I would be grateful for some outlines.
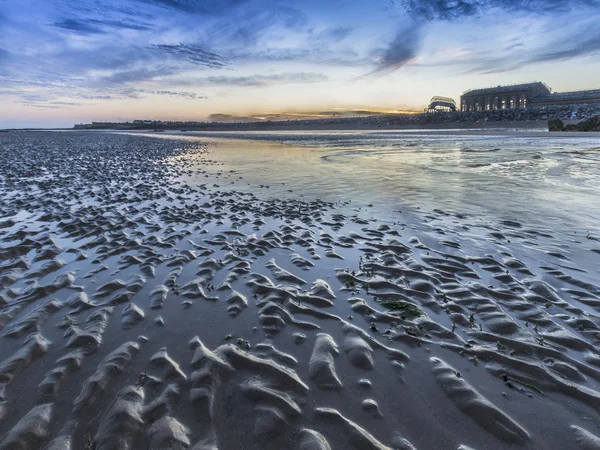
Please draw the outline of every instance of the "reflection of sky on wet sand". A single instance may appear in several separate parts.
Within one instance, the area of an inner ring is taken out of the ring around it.
[[[235,171],[242,179],[231,188],[237,190],[247,190],[261,197],[319,199],[337,203],[338,212],[369,217],[392,225],[405,224],[419,234],[427,230],[426,243],[435,246],[441,235],[456,240],[474,252],[493,253],[503,248],[531,264],[542,265],[556,262],[547,252],[567,257],[561,267],[577,267],[586,271],[587,281],[594,282],[594,273],[600,269],[598,258],[590,250],[600,248],[597,241],[587,239],[588,234],[599,237],[600,205],[600,139],[595,136],[551,135],[537,131],[445,131],[360,132],[234,133],[209,133],[195,137],[189,135],[184,138],[211,142],[210,158],[218,164],[202,168],[214,173]],[[193,184],[206,183],[204,176],[186,180]],[[489,240],[506,245],[496,248]]]
[[[507,218],[534,225],[550,226],[555,229],[570,229],[574,226],[588,231],[597,225],[600,214],[598,195],[600,188],[600,138],[554,137],[540,132],[502,132],[444,132],[386,132],[262,133],[246,134],[211,133],[203,136],[215,144],[212,158],[222,164],[211,169],[217,171],[236,170],[251,189],[266,184],[270,188],[262,192],[273,196],[319,198],[329,201],[348,201],[361,206],[372,204],[380,212],[386,213],[409,207],[419,207],[424,210],[440,209],[497,220]],[[224,139],[220,137],[247,137],[252,140]]]

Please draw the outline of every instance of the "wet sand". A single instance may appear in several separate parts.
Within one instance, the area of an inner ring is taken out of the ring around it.
[[[338,136],[239,136],[235,139],[83,132],[9,132],[0,138],[0,449],[264,449],[598,448],[600,432],[600,237],[596,205],[599,142],[574,136],[526,144],[534,135],[494,138],[503,142],[500,152],[489,137],[393,137],[422,150],[393,155],[394,141]],[[512,146],[524,146],[521,162],[502,156]],[[435,142],[460,151],[438,153]],[[427,164],[440,170],[423,178]],[[513,197],[515,210],[503,210]],[[383,168],[398,176],[386,179]]]

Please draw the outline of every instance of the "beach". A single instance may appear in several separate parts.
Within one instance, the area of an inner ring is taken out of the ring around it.
[[[553,133],[524,128],[236,132],[185,132],[35,131],[2,133],[0,145],[0,449],[389,449],[531,449],[600,448],[600,137],[598,133]]]

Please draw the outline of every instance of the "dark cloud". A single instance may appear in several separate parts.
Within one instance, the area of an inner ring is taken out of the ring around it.
[[[55,27],[81,34],[103,34],[106,32],[98,27],[84,21],[80,21],[75,19],[66,19],[59,22],[54,23]]]
[[[524,43],[520,40],[522,39],[512,39],[504,48],[504,50],[508,51],[513,50],[517,48],[521,48],[524,47]]]
[[[400,0],[404,6],[412,15],[429,20],[445,20],[449,21],[468,16],[472,16],[483,13],[494,8],[499,8],[507,10],[522,11],[545,14],[550,13],[556,13],[578,7],[596,6],[600,6],[600,0]]]
[[[380,54],[378,67],[375,71],[390,70],[395,70],[403,66],[416,57],[422,42],[422,25],[419,23],[412,23],[402,26],[396,35],[389,44]]]
[[[177,9],[188,12],[210,15],[217,15],[222,14],[236,8],[241,5],[247,2],[249,0],[141,0],[145,3],[160,5],[165,7]]]
[[[126,21],[116,20],[101,20],[91,19],[87,21],[92,24],[103,27],[141,31],[150,30],[153,28],[144,24]]]
[[[404,0],[405,6],[410,13],[416,16],[430,20],[440,19],[443,20],[452,20],[460,17],[473,15],[479,13],[485,2],[484,0]]]
[[[224,68],[228,63],[218,54],[208,51],[197,45],[188,45],[182,44],[172,45],[160,44],[153,47],[167,54],[172,55],[181,60],[184,60],[195,65],[205,66],[212,68]]]
[[[113,29],[123,29],[140,31],[152,29],[145,25],[132,22],[128,22],[117,20],[105,20],[89,19],[85,20],[71,19],[66,19],[52,24],[56,27],[80,34],[104,34],[108,33]]]

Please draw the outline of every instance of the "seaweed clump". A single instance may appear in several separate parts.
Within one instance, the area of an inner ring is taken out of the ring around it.
[[[390,310],[397,311],[401,311],[408,315],[419,317],[424,315],[423,311],[413,304],[405,301],[399,300],[381,300],[380,304]]]

